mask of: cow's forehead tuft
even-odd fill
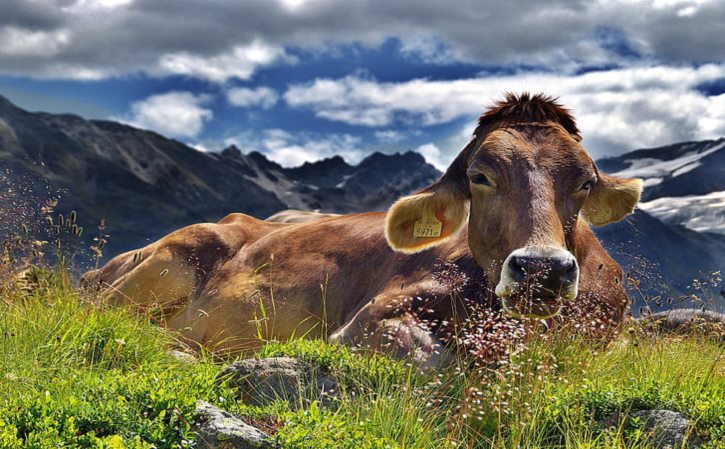
[[[503,123],[544,123],[551,122],[559,125],[575,138],[579,138],[579,130],[574,119],[569,110],[560,105],[555,98],[542,94],[532,95],[526,92],[521,94],[507,93],[503,99],[490,106],[479,118],[476,134],[480,135],[495,125]]]

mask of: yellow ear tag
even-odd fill
[[[422,218],[415,222],[413,236],[418,237],[429,238],[440,237],[442,228],[442,222],[437,219],[435,215],[425,212]]]

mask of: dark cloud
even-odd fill
[[[140,72],[158,75],[177,73],[203,78],[214,72],[217,81],[232,77],[248,78],[258,66],[292,59],[284,57],[283,48],[293,47],[320,50],[351,42],[374,46],[393,36],[401,40],[405,52],[438,63],[454,59],[481,64],[521,64],[546,66],[571,72],[585,66],[604,65],[623,59],[663,63],[695,63],[725,59],[725,46],[720,45],[721,28],[725,18],[725,2],[623,2],[596,2],[572,0],[487,2],[472,0],[449,2],[434,0],[289,1],[251,0],[242,1],[140,0],[128,3],[121,0],[91,0],[34,2],[10,0],[3,3],[0,30],[6,48],[0,51],[0,73],[57,78],[96,78]],[[256,58],[249,54],[247,64],[237,67],[229,62],[252,45],[267,49],[269,57]],[[205,73],[188,71],[188,64],[206,64],[220,69]],[[617,30],[603,37],[602,30]]]
[[[30,2],[26,0],[3,0],[0,16],[0,26],[4,26],[8,25],[30,29],[49,30],[55,29],[63,25],[64,21],[62,12],[59,8],[50,6],[41,2]]]

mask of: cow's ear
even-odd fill
[[[388,211],[385,224],[385,236],[389,245],[393,250],[406,253],[415,253],[440,244],[449,239],[459,231],[467,221],[468,216],[469,202],[466,195],[444,182],[439,183],[424,191],[401,198],[392,205]]]
[[[619,221],[633,212],[640,199],[643,183],[641,179],[632,179],[620,178],[599,173],[597,182],[593,187],[584,205],[582,212],[587,221],[596,226],[600,226]]]

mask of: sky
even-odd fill
[[[79,114],[87,118],[116,120],[171,136],[201,151],[218,151],[233,143],[245,152],[257,150],[287,167],[340,154],[353,164],[373,152],[416,151],[442,170],[471,137],[476,117],[506,92],[542,92],[555,96],[574,113],[584,138],[583,144],[595,158],[617,155],[630,150],[690,140],[712,139],[725,135],[725,2],[704,0],[551,0],[543,1],[421,0],[1,0],[0,11],[0,94],[26,109]]]

